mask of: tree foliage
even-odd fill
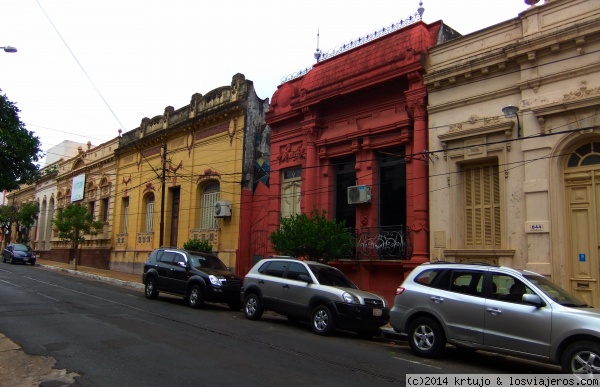
[[[97,235],[99,231],[103,229],[103,223],[94,219],[91,213],[89,213],[86,207],[77,203],[70,203],[68,206],[57,212],[56,216],[53,220],[53,222],[58,231],[58,237],[62,240],[72,242],[75,248],[80,243],[86,240],[84,234],[91,235]]]
[[[17,221],[18,216],[17,207],[10,205],[0,205],[0,226],[1,230],[4,235],[8,235],[10,241],[10,230],[13,223]]]
[[[184,243],[183,245],[184,249],[192,251],[211,253],[212,253],[212,245],[208,240],[204,239],[202,239],[194,238],[189,241]]]
[[[11,240],[11,235],[10,233],[12,224],[16,223],[18,230],[21,225],[22,227],[22,233],[17,234],[17,242],[26,243],[30,242],[27,234],[29,228],[33,226],[38,217],[39,211],[38,203],[34,202],[29,202],[27,203],[23,203],[19,205],[0,205],[0,228],[3,234],[8,235],[8,240]]]
[[[354,246],[354,236],[345,227],[345,223],[327,219],[325,209],[321,212],[314,208],[309,217],[304,213],[281,219],[281,225],[279,229],[271,233],[270,238],[274,250],[280,254],[303,258],[323,262],[347,256]]]
[[[0,191],[5,190],[10,191],[16,189],[22,184],[30,184],[36,181],[39,177],[39,169],[36,163],[41,156],[40,141],[38,137],[34,136],[33,132],[27,130],[24,123],[20,120],[18,107],[3,94],[0,94],[0,150],[0,166]]]

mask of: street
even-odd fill
[[[209,303],[203,310],[194,310],[184,305],[182,298],[160,295],[156,301],[144,298],[143,291],[50,270],[38,266],[1,264],[0,269],[0,332],[17,345],[28,355],[48,357],[56,360],[55,368],[73,376],[72,381],[52,385],[111,386],[228,386],[235,385],[254,386],[275,385],[298,386],[351,386],[405,384],[405,374],[458,373],[466,374],[499,373],[561,373],[557,367],[482,352],[464,353],[450,347],[441,359],[428,360],[413,356],[405,342],[381,337],[363,341],[354,334],[339,331],[332,337],[317,336],[304,324],[294,324],[277,315],[266,313],[260,321],[247,321],[242,312],[232,312],[225,306]],[[5,361],[8,350],[0,353],[1,371],[9,370]],[[29,367],[22,371],[24,380],[36,371]],[[0,380],[8,380],[0,373]]]

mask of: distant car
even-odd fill
[[[23,244],[9,243],[3,251],[3,262],[15,263],[19,263],[35,265],[36,261],[36,256],[34,252],[30,246]]]
[[[409,274],[397,290],[393,306],[390,312],[390,323],[394,330],[407,333],[409,346],[414,353],[423,357],[434,357],[440,355],[447,341],[460,349],[481,350],[543,360],[561,365],[563,372],[571,374],[600,374],[600,309],[590,307],[543,276],[533,272],[491,265],[434,262],[418,266]]]
[[[339,270],[331,266],[315,262],[281,258],[269,258],[257,262],[244,278],[242,297],[244,301],[243,309],[246,317],[251,320],[258,320],[266,309],[285,316],[292,321],[309,321],[312,331],[321,335],[331,334],[336,328],[355,331],[362,337],[370,337],[378,333],[381,326],[387,324],[389,312],[384,298],[366,291],[362,291]]]
[[[228,304],[233,311],[241,308],[240,292],[243,278],[231,272],[217,256],[208,253],[189,251],[176,248],[158,248],[152,252],[144,266],[142,281],[145,286],[145,294],[148,299],[156,299],[159,292],[163,292],[184,297],[189,306],[193,308],[200,308],[205,301]]]

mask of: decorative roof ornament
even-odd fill
[[[318,48],[314,55],[316,60],[319,53],[318,62],[324,60],[325,60],[357,47],[386,35],[395,31],[401,29],[421,20],[421,15],[417,12],[386,27],[374,31],[336,47],[325,52]],[[312,65],[282,78],[281,80],[281,84],[302,76],[309,72],[312,68]]]
[[[322,53],[320,49],[319,48],[319,30],[318,28],[317,39],[317,47],[315,53],[314,52],[314,57],[317,62],[317,64],[320,60]]]
[[[423,5],[422,1],[419,2],[419,7],[417,11],[420,17],[422,18],[422,16],[425,10],[422,5]]]

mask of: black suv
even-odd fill
[[[243,278],[229,271],[223,262],[216,256],[208,253],[189,251],[181,249],[164,247],[154,250],[145,264],[142,281],[145,286],[145,294],[147,298],[154,299],[162,292],[183,296],[190,307],[195,308],[201,307],[205,301],[228,304],[233,311],[241,309],[240,292]]]

